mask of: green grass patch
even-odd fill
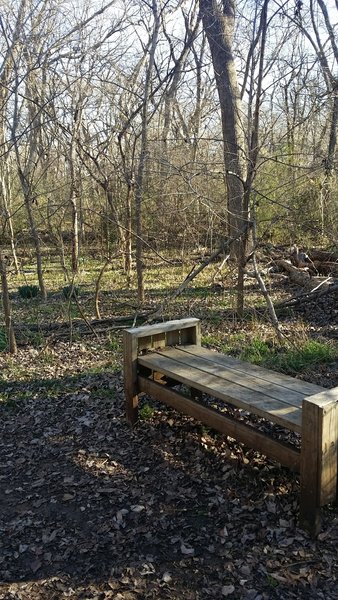
[[[280,360],[280,367],[284,370],[288,369],[295,372],[299,371],[320,363],[328,363],[334,361],[337,357],[337,352],[331,345],[322,343],[314,340],[309,340],[300,347],[295,349],[292,349],[281,355]]]
[[[4,327],[0,327],[0,352],[4,352],[7,348],[7,337],[6,332]]]
[[[201,341],[202,345],[211,346],[215,347],[219,346],[220,342],[219,336],[210,334],[206,335],[202,335],[201,337]]]
[[[21,298],[26,299],[31,299],[37,297],[39,293],[39,287],[36,285],[31,285],[27,285],[19,286],[18,289],[18,293]]]
[[[147,404],[146,404],[141,408],[139,410],[139,419],[144,421],[152,418],[154,414],[154,408]]]
[[[283,348],[275,347],[267,342],[257,338],[242,350],[240,357],[241,359],[258,365],[264,366],[289,373],[296,373],[309,368],[317,364],[329,363],[337,359],[338,355],[337,350],[329,344],[313,340],[307,340],[297,347],[287,348]]]
[[[264,341],[258,338],[255,338],[241,351],[240,358],[245,361],[250,362],[254,364],[261,365],[266,364],[270,360],[271,356],[271,349],[269,345]]]
[[[106,344],[106,349],[113,352],[118,352],[121,350],[121,346],[120,342],[117,338],[110,336],[109,339]]]

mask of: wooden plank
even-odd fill
[[[223,385],[227,386],[228,382],[235,383],[250,390],[263,393],[279,401],[284,404],[301,408],[304,395],[291,389],[271,382],[266,380],[229,367],[224,366],[201,357],[197,353],[192,355],[179,348],[164,350],[162,353],[170,359],[200,370],[208,374],[213,374],[225,380]]]
[[[140,376],[138,380],[139,389],[171,407],[200,421],[210,427],[241,442],[274,459],[293,470],[299,471],[300,465],[300,455],[299,451],[290,445],[271,439],[253,428],[227,416],[212,408],[204,406],[193,400],[189,399],[175,391],[171,390],[148,379]]]
[[[320,507],[325,504],[335,499],[337,486],[337,450],[338,426],[337,388],[305,399],[303,405],[302,443],[301,452],[301,486],[300,523],[314,535],[320,531]]]
[[[138,417],[138,395],[137,372],[138,342],[137,338],[129,331],[125,330],[124,333],[124,386],[126,405],[126,417],[128,422],[132,425],[134,425]]]
[[[136,328],[130,328],[124,331],[130,332],[137,337],[141,337],[150,336],[169,331],[181,330],[192,327],[200,322],[199,319],[193,318],[188,318],[186,319],[174,320],[162,323],[151,325],[147,325]]]
[[[185,352],[202,357],[215,363],[249,374],[275,384],[280,385],[299,393],[303,394],[303,396],[310,396],[322,392],[324,388],[271,370],[249,363],[240,360],[205,348],[204,347],[198,348],[193,345],[189,345],[182,348]]]
[[[337,465],[338,417],[338,404],[336,403],[325,406],[323,413],[321,456],[319,457],[321,462],[320,467],[321,476],[320,487],[320,495],[319,499],[321,507],[329,503],[336,499],[337,481]]]
[[[306,398],[313,403],[315,403],[319,406],[323,408],[328,405],[335,404],[333,403],[338,403],[338,387],[328,389],[330,388],[322,388],[321,392],[310,396]]]
[[[241,386],[234,383],[225,386],[224,380],[214,375],[203,372],[170,359],[165,355],[161,353],[152,353],[144,356],[139,356],[139,363],[153,370],[159,371],[172,378],[188,386],[191,386],[213,396],[247,411],[249,411],[282,426],[295,431],[301,432],[301,408],[283,405],[277,400],[271,398],[267,395],[246,389]]]
[[[201,347],[201,325],[200,321],[196,324],[195,329],[195,336],[194,345],[198,347]]]

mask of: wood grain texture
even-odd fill
[[[231,404],[237,407],[257,415],[295,431],[301,432],[301,408],[287,405],[282,403],[266,394],[254,391],[249,387],[230,382],[225,382],[222,378],[185,364],[168,358],[167,353],[151,353],[144,356],[139,356],[139,363],[153,370],[159,371],[177,381],[184,384],[195,388]]]
[[[334,400],[335,394],[329,393],[334,390],[329,390],[304,400],[302,409],[303,413],[301,459],[301,485],[300,518],[301,525],[308,529],[314,536],[320,531],[320,507],[335,499],[337,486],[337,450],[338,428],[338,403]]]
[[[199,324],[199,319],[193,318],[186,318],[188,319],[174,320],[162,323],[151,325],[147,325],[136,328],[130,328],[126,330],[128,332],[138,337],[150,336],[169,331],[182,330]]]
[[[169,358],[194,369],[200,370],[207,374],[215,375],[223,379],[225,386],[229,383],[235,383],[253,391],[257,391],[277,400],[286,405],[301,408],[304,397],[307,397],[308,393],[302,393],[293,389],[293,380],[286,379],[282,385],[269,380],[267,376],[261,378],[258,373],[247,373],[246,363],[241,363],[240,367],[236,368],[207,360],[203,356],[199,356],[198,353],[192,354],[185,352],[183,347],[166,350],[160,353]],[[272,377],[274,380],[274,373]]]
[[[304,397],[309,396],[323,392],[328,392],[324,388],[272,370],[245,362],[230,356],[202,347],[198,348],[193,345],[187,345],[181,350],[194,355],[205,358],[215,364],[215,363],[248,374],[275,384],[280,385],[297,392],[301,393]]]
[[[126,417],[128,422],[132,425],[136,423],[138,416],[138,388],[137,383],[138,351],[138,339],[127,330],[124,333],[124,386],[126,406]]]

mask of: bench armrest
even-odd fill
[[[127,419],[131,425],[137,421],[138,399],[138,393],[139,393],[137,381],[138,373],[138,354],[170,346],[185,344],[190,344],[201,345],[200,320],[195,318],[186,318],[188,319],[175,320],[153,325],[147,325],[136,328],[131,328],[124,330],[124,383],[126,402]]]
[[[137,340],[136,344],[139,352],[173,345],[190,344],[201,345],[200,320],[196,318],[186,318],[188,319],[174,320],[153,325],[147,325],[136,328],[129,328],[124,331],[125,344],[128,337]]]

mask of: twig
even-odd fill
[[[328,283],[330,277],[322,282],[317,286],[313,289],[307,292],[304,292],[287,300],[281,302],[275,305],[275,308],[282,308],[290,306],[295,306],[303,301],[312,300],[314,296],[321,297],[328,294],[338,290],[338,281],[334,281],[328,284],[328,286],[325,290],[321,289],[324,284]]]
[[[193,279],[200,273],[216,258],[222,253],[225,254],[232,244],[237,240],[252,226],[252,222],[248,222],[238,233],[235,237],[227,239],[228,240],[222,242],[221,246],[220,246],[207,258],[196,268],[193,267],[189,273],[184,280],[175,291],[166,298],[158,309],[153,313],[149,315],[148,321],[157,318],[162,314],[164,309],[172,299],[173,300],[178,297],[186,288]]]
[[[256,258],[256,251],[253,251],[252,257],[255,275],[260,288],[263,295],[265,299],[270,316],[271,322],[276,332],[280,344],[283,340],[283,333],[282,333],[272,300],[269,294],[264,281],[259,271]],[[253,226],[253,239],[254,245],[256,240],[256,225],[254,221]]]

